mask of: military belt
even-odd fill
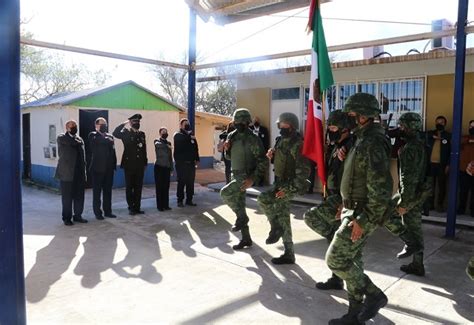
[[[349,209],[354,210],[358,207],[362,206],[366,204],[366,201],[362,200],[358,200],[342,199],[343,207]]]

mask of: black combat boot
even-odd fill
[[[413,257],[413,262],[407,265],[401,265],[400,270],[408,274],[413,274],[419,276],[423,276],[425,275],[425,271],[423,263],[423,253],[416,253]]]
[[[235,250],[241,250],[245,248],[246,247],[251,247],[253,243],[251,238],[250,235],[249,228],[248,226],[244,226],[241,230],[242,238],[239,244],[233,246],[232,248]]]
[[[330,278],[325,282],[317,282],[316,284],[316,288],[322,290],[341,290],[345,287],[344,286],[343,280],[333,273],[331,278]]]
[[[349,308],[348,313],[337,319],[333,319],[329,321],[329,325],[357,325],[361,324],[362,325],[366,323],[364,322],[360,322],[357,317],[357,316],[360,312],[362,308],[362,303],[351,300],[349,300]]]
[[[373,294],[367,294],[360,312],[357,316],[358,322],[364,322],[371,319],[377,315],[379,310],[384,307],[388,303],[388,299],[386,295],[381,291],[377,292],[379,293]]]
[[[273,244],[279,241],[283,233],[283,231],[282,229],[276,221],[274,220],[275,221],[270,221],[271,229],[269,233],[268,237],[265,242],[267,244]]]
[[[249,219],[245,212],[243,214],[239,215],[237,215],[237,218],[235,224],[232,228],[231,230],[234,232],[240,231],[246,226],[247,226]]]
[[[294,264],[295,262],[295,257],[294,253],[293,244],[292,242],[287,242],[289,243],[284,243],[284,245],[285,249],[284,254],[277,258],[272,258],[271,261],[272,263],[277,265],[284,264]]]

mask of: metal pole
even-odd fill
[[[454,90],[453,113],[453,124],[451,144],[450,169],[447,219],[446,228],[446,237],[451,238],[455,238],[457,200],[458,190],[459,164],[459,157],[462,126],[464,87],[465,59],[466,45],[466,37],[465,28],[467,24],[467,20],[468,0],[459,0],[457,25],[456,42],[455,85]]]
[[[23,256],[21,191],[20,174],[20,109],[19,105],[20,79],[20,39],[19,24],[20,20],[19,0],[2,0],[0,4],[0,135],[0,147],[2,151],[0,155],[0,286],[0,324],[26,324]]]
[[[194,132],[195,130],[195,110],[196,76],[196,68],[195,70],[196,62],[196,14],[194,10],[190,8],[189,27],[189,57],[188,61],[189,65],[188,76],[188,119]]]

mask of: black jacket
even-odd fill
[[[124,145],[124,150],[121,162],[121,168],[128,169],[135,169],[144,168],[147,164],[147,157],[146,144],[145,133],[141,131],[134,131],[124,128],[125,123],[122,123],[114,130],[113,135],[116,138],[121,139]]]
[[[114,139],[112,135],[108,133],[102,134],[99,132],[93,131],[88,135],[91,155],[91,159],[89,167],[91,171],[98,173],[104,173],[109,170],[115,170],[117,162],[115,149],[114,144]]]
[[[174,158],[175,162],[195,162],[200,160],[199,157],[198,146],[197,141],[193,136],[193,138],[183,130],[179,130],[181,131],[174,134]]]
[[[55,178],[61,181],[68,182],[72,182],[74,178],[76,168],[80,170],[86,180],[85,158],[84,145],[83,139],[76,135],[77,136],[72,137],[67,133],[62,133],[57,138],[58,150],[58,154],[59,158],[58,163],[55,174]]]
[[[168,168],[172,169],[173,168],[172,161],[173,163],[172,156],[171,143],[164,139],[160,138],[154,140],[156,158],[155,165],[166,168]]]
[[[252,132],[254,132],[261,140],[266,153],[267,150],[268,151],[270,145],[270,141],[268,129],[267,128],[260,125],[259,128],[258,133],[255,132],[255,128],[253,125],[251,128]]]
[[[450,146],[451,134],[445,130],[440,132],[441,143],[440,158],[440,164],[444,167],[449,165],[450,161]],[[431,130],[426,133],[426,142],[428,157],[428,161],[430,161],[433,148],[435,140],[432,136],[436,135],[437,130]]]

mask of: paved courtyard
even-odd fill
[[[100,221],[93,218],[91,206],[91,190],[87,191],[85,216],[90,223],[64,227],[60,215],[60,195],[31,187],[23,187],[25,266],[28,324],[197,324],[211,323],[222,324],[327,324],[328,320],[346,312],[347,297],[344,291],[323,292],[314,288],[315,281],[327,278],[330,274],[323,260],[328,243],[304,224],[302,214],[309,206],[293,205],[292,216],[297,265],[273,266],[270,262],[271,257],[282,253],[282,243],[270,246],[264,244],[269,229],[266,217],[259,212],[254,198],[248,197],[248,210],[254,247],[235,253],[230,247],[239,240],[230,230],[234,217],[229,208],[223,205],[218,193],[196,184],[196,207],[177,208],[173,184],[171,197],[173,210],[169,212],[157,212],[153,188],[145,188],[142,206],[147,214],[140,216],[128,216],[123,189],[113,191],[113,209],[119,218]],[[464,272],[468,259],[474,255],[474,231],[458,230],[456,241],[443,238],[444,226],[424,224],[426,251],[426,277],[422,278],[405,274],[399,270],[400,262],[394,258],[402,243],[383,229],[378,230],[368,243],[364,259],[367,273],[385,292],[389,298],[389,305],[370,323],[381,324],[412,324],[449,323],[468,324],[474,322],[474,284]]]

